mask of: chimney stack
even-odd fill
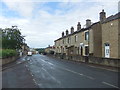
[[[64,32],[62,32],[62,37],[64,37]]]
[[[86,21],[86,28],[90,26],[91,25],[91,21],[92,20],[88,19]]]
[[[71,33],[74,33],[74,29],[75,28],[71,27]]]
[[[70,34],[69,33],[67,29],[66,31],[66,35]]]
[[[77,30],[80,30],[81,29],[81,25],[79,21],[77,25]]]
[[[100,11],[100,22],[104,22],[106,18],[106,13],[104,12],[104,8],[101,13]]]

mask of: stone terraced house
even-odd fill
[[[81,56],[89,56],[105,58],[116,58],[120,59],[120,25],[120,13],[118,13],[114,15],[110,16],[106,18],[106,14],[103,9],[102,12],[99,13],[100,17],[100,20],[97,22],[93,23],[92,24],[90,19],[88,19],[86,21],[86,26],[85,28],[81,28],[81,25],[79,21],[77,25],[77,29],[78,30],[74,31],[74,27],[71,27],[70,30],[70,34],[68,30],[67,30],[64,32],[62,32],[62,36],[58,39],[54,41],[55,43],[55,54],[59,56],[59,55],[68,56],[67,58],[78,55]]]

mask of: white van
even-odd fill
[[[30,56],[32,56],[32,52],[29,51],[27,55]]]

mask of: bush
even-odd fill
[[[0,52],[0,58],[6,58],[14,56],[18,55],[17,54],[16,50],[10,49],[1,49]]]

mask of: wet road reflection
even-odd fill
[[[34,78],[35,83],[37,83],[40,88],[96,88],[100,87],[105,88],[117,88],[118,83],[117,82],[118,77],[116,72],[114,72],[103,70],[92,68],[81,64],[77,64],[73,62],[69,62],[62,60],[62,61],[54,59],[56,58],[51,58],[46,56],[37,54],[27,58],[31,59],[30,60],[26,65],[26,67],[30,70],[31,74]],[[106,82],[110,84],[108,85],[102,82]]]

